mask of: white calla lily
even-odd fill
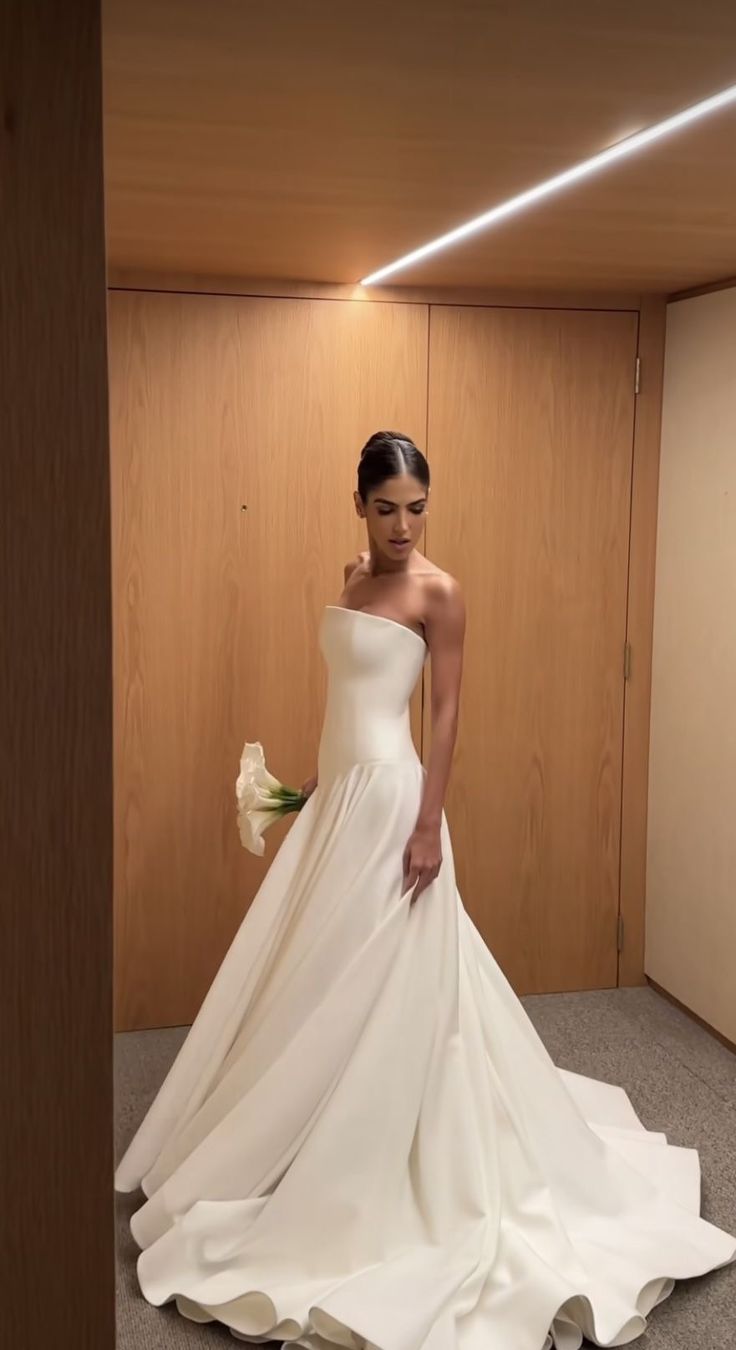
[[[240,770],[236,783],[236,798],[238,825],[241,842],[244,847],[258,856],[262,856],[265,849],[263,834],[269,825],[289,812],[299,810],[307,798],[299,791],[286,787],[266,768],[263,747],[260,742],[246,742],[241,755]]]

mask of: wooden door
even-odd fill
[[[116,1025],[119,1030],[190,1022],[292,818],[271,827],[263,859],[245,852],[237,836],[233,792],[244,740],[261,740],[269,767],[284,781],[297,785],[315,769],[326,679],[316,635],[322,607],[341,596],[344,564],[366,541],[352,501],[359,448],[374,430],[395,425],[424,444],[426,433],[427,306],[115,292],[110,297],[111,433],[112,440],[116,801],[115,805]],[[420,691],[413,708],[415,735],[420,735]]]
[[[433,482],[426,540],[430,557],[461,579],[467,597],[468,625],[460,727],[447,808],[462,901],[518,993],[616,986],[625,645],[637,315],[631,312],[490,309],[436,306],[431,309],[428,448]],[[430,736],[428,695],[425,699],[425,754]]]

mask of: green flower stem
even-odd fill
[[[286,801],[294,801],[301,800],[303,795],[300,791],[286,786],[270,789],[270,794],[275,800]]]

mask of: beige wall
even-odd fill
[[[736,288],[671,303],[667,320],[656,571],[651,726],[645,970],[648,975],[728,1038],[736,1041],[736,750]]]

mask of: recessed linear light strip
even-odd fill
[[[568,185],[584,178],[606,165],[633,153],[650,143],[716,110],[736,101],[736,84],[686,109],[659,123],[617,143],[591,158],[516,196],[363,278],[360,284],[366,286],[374,284],[400,270],[493,224]]]

